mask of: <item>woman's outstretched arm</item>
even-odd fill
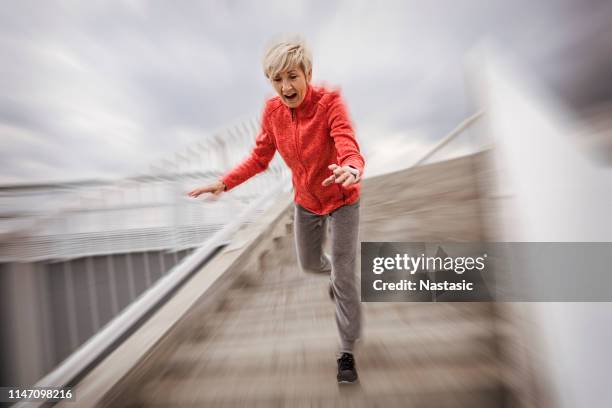
[[[226,187],[226,191],[230,190],[257,174],[266,170],[276,151],[276,148],[271,135],[267,130],[262,121],[262,127],[256,139],[256,143],[249,156],[222,177],[220,181],[224,183]]]
[[[256,143],[249,156],[222,177],[217,182],[201,187],[195,189],[189,192],[188,196],[195,198],[204,193],[211,193],[218,195],[224,191],[228,191],[247,180],[251,177],[265,170],[266,170],[276,151],[276,146],[266,124],[266,119],[265,114],[262,120],[262,126],[256,138]]]

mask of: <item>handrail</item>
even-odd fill
[[[411,168],[419,166],[436,153],[456,137],[478,120],[482,116],[484,115],[484,111],[480,110],[463,121],[441,140],[429,151],[420,159],[407,168]]]
[[[25,261],[29,262],[52,259],[69,259],[108,254],[110,250],[122,253],[163,249],[172,252],[201,245],[201,233],[206,211],[204,207],[197,208],[181,200],[180,190],[185,186],[201,182],[200,177],[207,176],[216,178],[222,174],[218,169],[217,160],[236,161],[251,143],[257,128],[255,119],[234,123],[231,132],[228,126],[210,137],[164,159],[157,160],[151,164],[149,172],[114,181],[97,182],[90,186],[86,183],[74,184],[77,188],[68,188],[51,206],[45,205],[41,210],[21,215],[17,214],[10,220],[3,223],[0,232],[0,240],[7,243],[0,252],[0,262]],[[271,162],[266,175],[245,187],[239,187],[232,197],[228,197],[232,204],[240,208],[266,191],[268,186],[287,176],[287,171],[279,159]],[[153,226],[159,227],[160,234],[153,234],[145,239],[141,239],[138,231],[128,225],[133,225],[130,208],[143,208],[137,217],[158,216],[152,211],[160,211],[164,213]],[[112,245],[98,235],[86,237],[99,241],[92,243],[82,238],[98,225],[104,225],[109,219],[130,220],[119,224],[110,223],[99,230],[121,238],[113,241]],[[232,152],[219,151],[221,137],[228,137],[227,146],[231,146]],[[164,196],[163,206],[149,200],[160,194]],[[134,235],[139,240],[132,250],[130,239]],[[165,226],[174,229],[170,234],[165,234]],[[121,203],[112,200],[117,194]],[[228,214],[226,210],[223,222],[229,222],[225,218]],[[106,248],[101,252],[95,252],[100,248]],[[223,206],[216,206],[215,212]],[[124,225],[120,229],[115,225]],[[85,220],[83,225],[78,220]]]
[[[288,184],[288,177],[283,177],[272,190],[251,203],[232,221],[206,241],[204,245],[196,250],[175,267],[166,275],[161,278],[139,298],[133,302],[102,329],[80,347],[52,371],[36,383],[35,387],[64,387],[76,378],[102,355],[107,352],[109,348],[145,316],[167,295],[187,279],[191,273],[219,247],[227,244],[231,237],[253,213],[282,191]],[[15,405],[20,408],[42,406],[45,402],[33,405],[32,401]]]
[[[222,128],[218,129],[208,138],[183,149],[188,153],[176,152],[165,158],[157,159],[149,164],[149,170],[123,179],[111,181],[94,180],[94,191],[76,192],[58,201],[59,207],[42,214],[32,214],[27,216],[28,221],[13,230],[5,232],[7,236],[37,228],[68,213],[77,212],[82,209],[81,202],[89,200],[104,201],[104,197],[111,191],[121,192],[143,182],[175,181],[187,180],[193,176],[202,177],[202,172],[207,173],[211,178],[221,174],[214,168],[196,171],[193,168],[193,164],[202,161],[208,155],[229,159],[228,152],[218,146],[219,142],[226,143],[224,138],[229,138],[229,142],[234,148],[236,144],[250,147],[250,142],[257,130],[255,116],[242,117]],[[286,175],[284,166],[279,161],[270,162],[269,173],[281,178]],[[242,154],[241,150],[234,149],[232,161],[237,161]],[[69,186],[82,184],[76,181],[65,185]],[[223,168],[229,167],[232,163],[224,163]],[[15,185],[8,188],[19,187]]]

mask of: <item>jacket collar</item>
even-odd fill
[[[290,114],[294,111],[301,117],[309,117],[313,114],[316,103],[314,95],[316,92],[311,84],[308,84],[307,92],[301,104],[296,108],[290,108],[284,105]]]

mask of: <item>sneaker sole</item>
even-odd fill
[[[342,379],[342,380],[337,378],[338,385],[339,384],[351,384],[358,383],[359,381],[359,375],[358,377],[357,375],[355,379],[351,381],[352,380]]]

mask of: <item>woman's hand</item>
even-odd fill
[[[328,186],[334,183],[338,184],[341,183],[343,187],[347,187],[360,181],[360,177],[358,171],[354,169],[349,166],[345,166],[341,167],[336,164],[332,164],[327,167],[334,173],[330,177],[326,178],[322,183],[323,186]]]
[[[204,193],[211,193],[217,196],[221,194],[225,190],[226,186],[222,181],[217,181],[217,182],[201,187],[195,189],[186,194],[190,197],[196,198],[200,195]]]

